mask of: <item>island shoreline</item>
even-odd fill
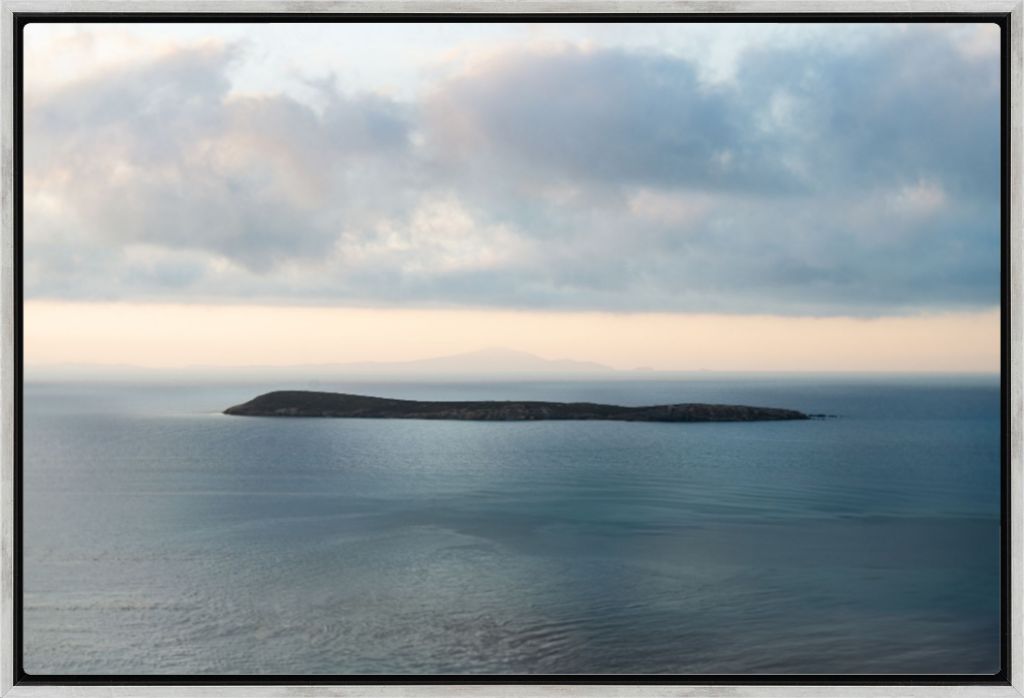
[[[810,420],[814,416],[795,410],[772,407],[699,403],[681,403],[635,407],[583,402],[519,401],[430,401],[406,400],[339,393],[312,391],[273,391],[224,410],[224,414],[234,416],[388,419],[409,419],[508,422],[537,421],[621,421],[644,422],[733,422]]]

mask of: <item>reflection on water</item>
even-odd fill
[[[998,671],[998,387],[996,379],[838,379],[730,377],[724,379],[542,383],[346,384],[321,388],[418,399],[546,399],[638,404],[691,401],[746,403],[839,414],[837,420],[740,424],[674,424],[595,422],[474,423],[391,420],[318,420],[224,417],[217,410],[277,386],[28,385],[25,402],[25,669],[30,673],[986,673]]]

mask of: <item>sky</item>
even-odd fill
[[[999,30],[990,24],[457,24],[35,24],[25,33],[25,361],[30,365],[85,363],[154,366],[293,364],[412,359],[497,346],[627,368],[740,370],[997,371],[999,355]]]

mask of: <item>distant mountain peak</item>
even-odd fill
[[[391,361],[370,361],[282,366],[192,366],[183,370],[200,375],[260,375],[316,376],[320,378],[332,376],[393,376],[426,377],[434,375],[488,377],[539,375],[549,377],[611,373],[616,370],[600,363],[567,359],[548,359],[525,351],[497,346],[489,346],[471,351],[413,360]],[[30,377],[46,376],[64,379],[97,378],[116,378],[121,379],[170,376],[176,375],[180,369],[109,365],[69,365],[42,367],[28,367]]]
[[[605,372],[614,370],[607,366],[594,362],[580,361],[569,359],[547,359],[528,352],[504,347],[489,346],[472,351],[417,360],[397,362],[381,362],[373,364],[377,370],[400,368],[406,370],[414,370],[418,369],[464,373],[495,372]]]
[[[526,357],[539,360],[546,361],[546,359],[524,351],[498,346],[489,346],[478,349],[434,358],[448,358],[474,356],[494,358]]]

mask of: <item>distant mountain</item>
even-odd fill
[[[197,379],[242,380],[276,378],[328,380],[334,378],[369,376],[387,377],[470,376],[508,377],[539,376],[584,376],[616,373],[615,369],[598,363],[563,359],[547,359],[525,352],[501,348],[489,348],[470,352],[417,360],[390,362],[363,362],[282,366],[191,366],[179,368],[150,368],[126,365],[96,365],[74,364],[25,367],[28,380],[171,380],[185,375]]]
[[[502,348],[487,348],[470,352],[410,361],[392,362],[364,362],[341,364],[330,367],[342,371],[381,373],[431,373],[454,374],[537,373],[603,373],[615,371],[609,367],[598,363],[563,359],[547,359],[525,352]]]

